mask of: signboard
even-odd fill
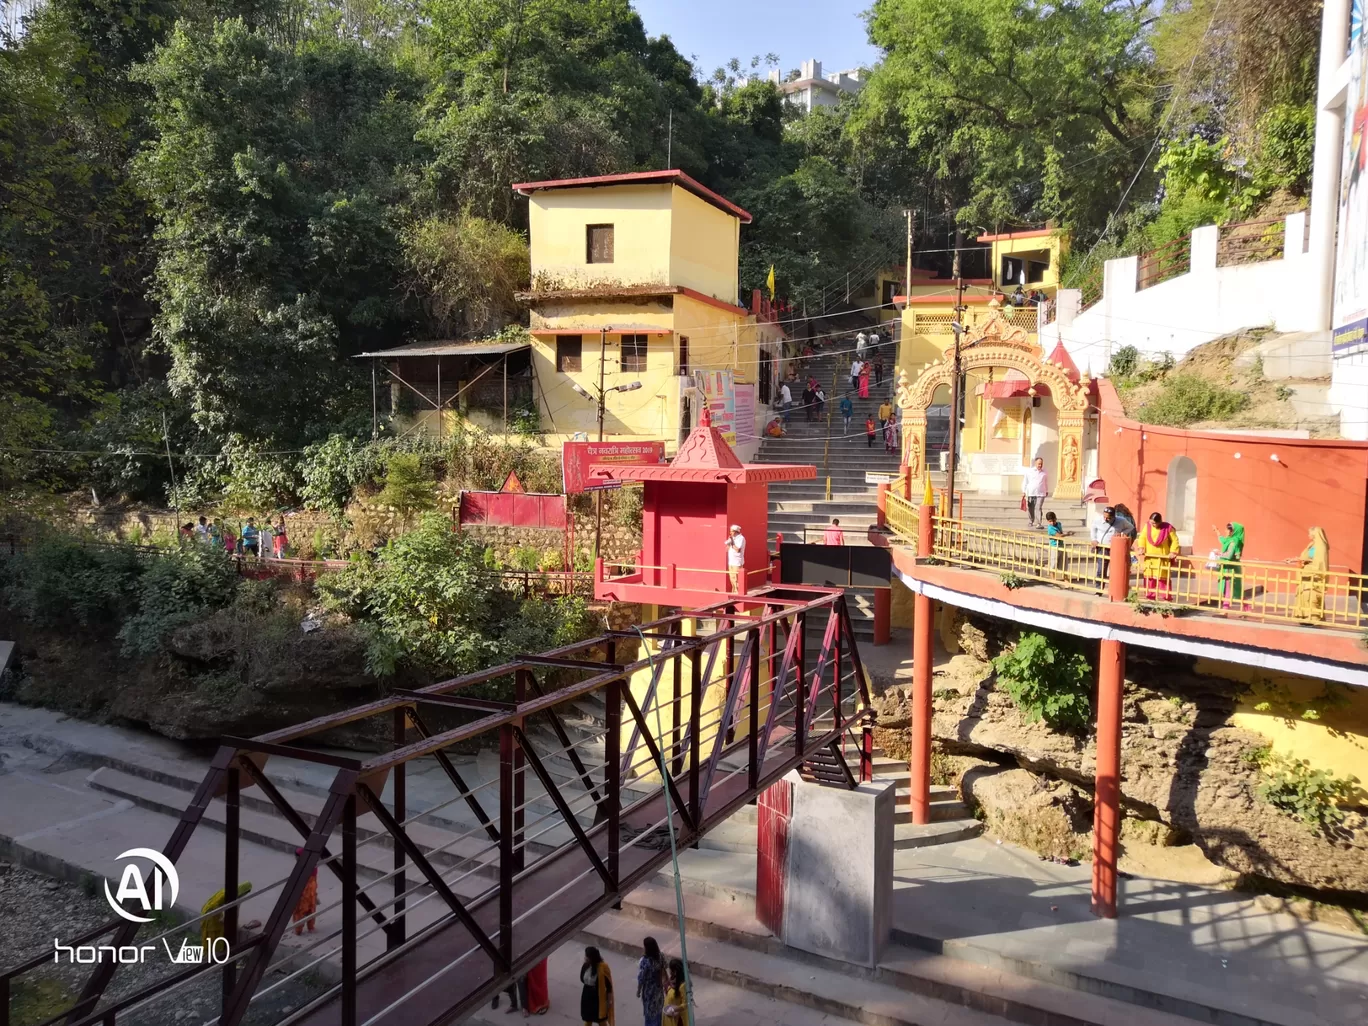
[[[606,464],[647,465],[664,463],[664,441],[620,442],[564,442],[563,447],[563,487],[565,494],[576,494],[595,489],[604,485],[615,488],[616,484],[596,483],[589,480],[590,467],[595,464]]]
[[[975,453],[969,456],[970,468],[973,473],[989,475],[1021,475],[1024,471],[1020,454],[1011,453],[1007,454],[995,453]]]
[[[755,426],[756,422],[756,386],[752,384],[744,384],[736,383],[734,387],[734,419],[736,436],[739,443],[743,444],[754,440],[756,436]]]
[[[1368,48],[1365,44],[1363,0],[1353,0],[1350,39],[1350,80],[1346,102],[1344,151],[1341,174],[1334,290],[1334,356],[1347,355],[1362,344],[1362,330],[1368,317],[1368,95]]]
[[[695,371],[695,385],[703,393],[710,411],[712,426],[720,431],[728,445],[735,446],[737,441],[736,420],[736,404],[733,372],[727,370]]]
[[[899,476],[893,472],[873,472],[867,471],[865,474],[865,484],[890,484]]]

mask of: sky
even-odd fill
[[[679,51],[697,64],[704,78],[735,56],[747,67],[752,56],[776,53],[784,73],[806,59],[815,58],[822,62],[824,73],[873,64],[879,53],[869,42],[861,12],[870,6],[873,0],[632,0],[650,36],[669,35]]]

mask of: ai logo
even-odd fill
[[[143,859],[152,862],[150,895],[143,869],[135,863],[125,865],[117,893],[111,894],[108,879],[104,884],[105,895],[109,904],[118,915],[132,922],[145,923],[153,921],[153,912],[160,912],[173,906],[178,894],[179,883],[176,868],[162,853],[148,848],[133,848],[118,856],[118,860]],[[124,908],[122,902],[131,898],[147,914],[139,916]],[[163,880],[169,885],[169,898],[163,893]]]

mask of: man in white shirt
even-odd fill
[[[862,332],[857,334],[856,339],[856,353],[858,357],[863,357],[865,353],[867,345],[867,336]]]
[[[1110,549],[1111,543],[1117,532],[1117,526],[1114,507],[1108,506],[1102,510],[1102,518],[1091,524],[1090,537],[1096,551],[1096,576],[1099,581],[1104,581],[1109,577]]]
[[[792,403],[792,396],[790,388],[787,382],[783,382],[780,387],[780,407],[782,419],[785,425],[789,422],[790,410]]]
[[[859,388],[859,378],[863,365],[862,361],[857,357],[852,363],[850,373],[852,391],[858,392]]]
[[[747,591],[744,586],[745,566],[745,551],[746,541],[738,524],[732,524],[726,541],[728,577],[732,594],[743,594]]]
[[[1043,526],[1042,518],[1044,501],[1048,494],[1048,479],[1042,458],[1037,457],[1031,466],[1024,469],[1022,489],[1026,502],[1029,527],[1035,529]]]

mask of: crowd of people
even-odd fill
[[[1125,503],[1104,506],[1101,517],[1090,526],[1089,537],[1095,557],[1095,581],[1109,580],[1111,542],[1119,535],[1132,540],[1132,561],[1139,566],[1142,595],[1146,601],[1173,602],[1172,580],[1179,570],[1181,544],[1177,529],[1157,511],[1149,514],[1142,531]],[[1247,530],[1241,522],[1233,521],[1211,527],[1217,545],[1209,551],[1204,569],[1216,573],[1216,591],[1220,608],[1249,612],[1242,562]],[[1299,568],[1292,612],[1297,619],[1322,620],[1330,566],[1328,539],[1322,527],[1309,528],[1309,542],[1300,555],[1285,561]],[[1053,572],[1067,576],[1067,559],[1062,539],[1068,536],[1054,512],[1042,511],[1049,492],[1048,476],[1039,457],[1023,473],[1022,509],[1027,513],[1029,529],[1044,529],[1048,540],[1048,563]]]
[[[665,959],[656,940],[649,936],[643,939],[643,953],[638,961],[635,994],[641,1005],[643,1026],[689,1026],[689,1005],[684,964],[679,958]],[[580,994],[580,1019],[587,1026],[603,1026],[616,1023],[616,996],[612,971],[596,946],[585,947],[583,962],[579,970]],[[505,1013],[523,1012],[524,1018],[547,1013],[550,1007],[546,960],[542,960],[493,999],[492,1008],[500,1007],[500,996],[507,996],[509,1003]]]
[[[766,434],[776,437],[782,437],[795,409],[801,409],[806,422],[821,420],[826,414],[826,407],[829,397],[824,387],[813,374],[807,372],[808,362],[818,352],[809,342],[799,355],[793,359],[775,394],[774,407],[778,415],[765,427]],[[842,433],[850,437],[854,412],[853,397],[869,399],[871,384],[875,387],[883,385],[886,366],[882,350],[883,340],[877,331],[857,333],[849,375],[850,389],[840,394],[838,406],[842,419]],[[884,433],[886,451],[897,452],[897,425],[891,403],[885,401],[880,408],[876,431]],[[870,434],[869,429],[872,419],[867,418],[865,427],[871,448],[879,434]]]
[[[210,519],[201,514],[197,522],[187,522],[181,525],[179,532],[181,544],[198,544],[221,550],[230,555],[250,556],[256,558],[286,558],[289,550],[289,541],[284,515],[279,516],[273,525],[267,517],[264,526],[258,526],[255,517],[248,517],[239,532],[218,517]]]

